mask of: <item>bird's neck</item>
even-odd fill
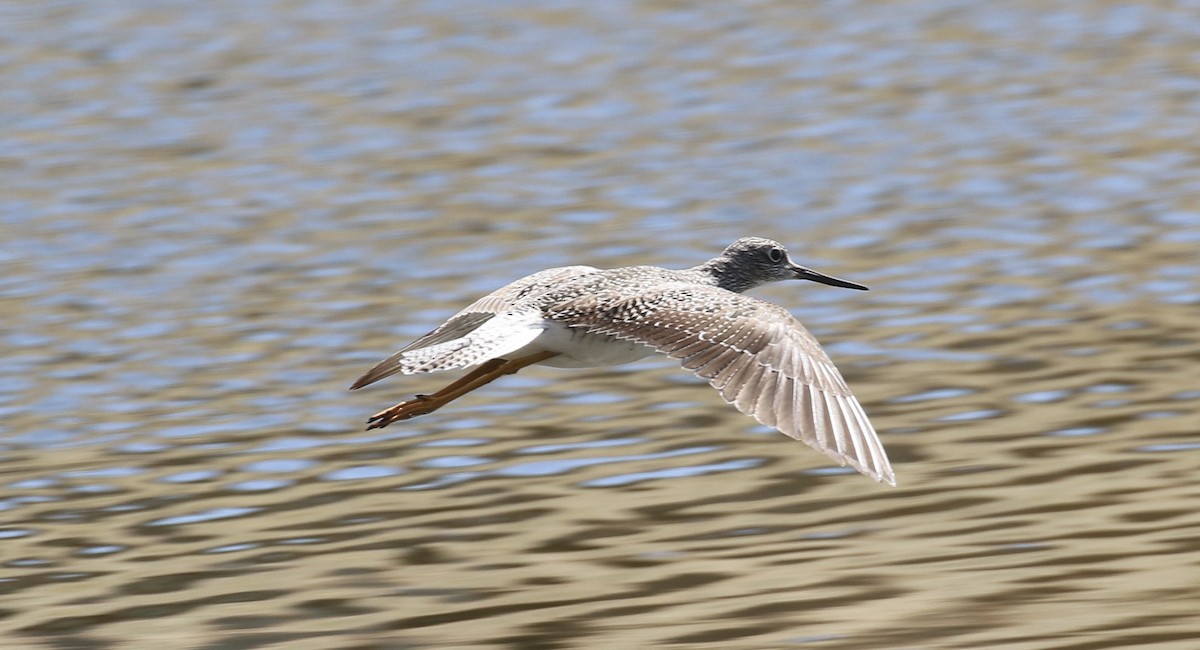
[[[694,274],[700,282],[738,293],[744,292],[755,287],[759,284],[753,281],[750,274],[742,272],[734,266],[733,261],[726,257],[717,257],[687,271]]]

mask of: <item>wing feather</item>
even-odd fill
[[[842,465],[848,465],[877,480],[895,485],[895,476],[880,439],[847,384],[814,337],[787,310],[767,302],[719,288],[680,283],[657,286],[638,295],[607,303],[603,309],[565,311],[558,315],[552,306],[547,314],[572,326],[652,346],[705,378],[730,403],[747,415],[819,450]]]
[[[404,361],[418,351],[439,346],[445,346],[455,340],[464,338],[482,327],[497,316],[512,311],[517,302],[528,296],[533,296],[567,278],[584,275],[599,270],[589,266],[571,266],[552,268],[537,272],[513,282],[479,299],[450,317],[441,325],[417,339],[378,363],[351,386],[351,391],[363,387],[397,373],[405,372],[407,365]],[[449,351],[448,347],[436,351]]]

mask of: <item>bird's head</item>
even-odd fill
[[[710,263],[720,268],[721,274],[735,290],[744,290],[771,282],[787,280],[807,280],[838,287],[860,290],[867,290],[866,286],[820,273],[792,261],[786,249],[778,242],[766,238],[748,237],[739,239],[726,248],[721,255]]]

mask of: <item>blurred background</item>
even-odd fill
[[[0,337],[0,630],[8,648],[541,648],[1193,648],[1200,633],[1200,331],[1200,2],[758,2],[397,0],[234,2],[119,1],[0,4]],[[790,282],[754,292],[791,309],[825,344],[879,428],[901,487],[880,487],[739,414],[709,388],[665,358],[596,370],[526,369],[425,418],[366,433],[363,419],[403,397],[440,388],[450,377],[399,377],[351,394],[345,388],[370,366],[478,296],[534,270],[563,264],[695,266],[743,234],[778,238],[802,264],[871,286],[869,294]]]

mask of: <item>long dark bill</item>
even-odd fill
[[[868,290],[867,286],[823,274],[818,272],[801,266],[793,266],[797,279],[808,280],[832,286],[851,289],[862,290]]]

